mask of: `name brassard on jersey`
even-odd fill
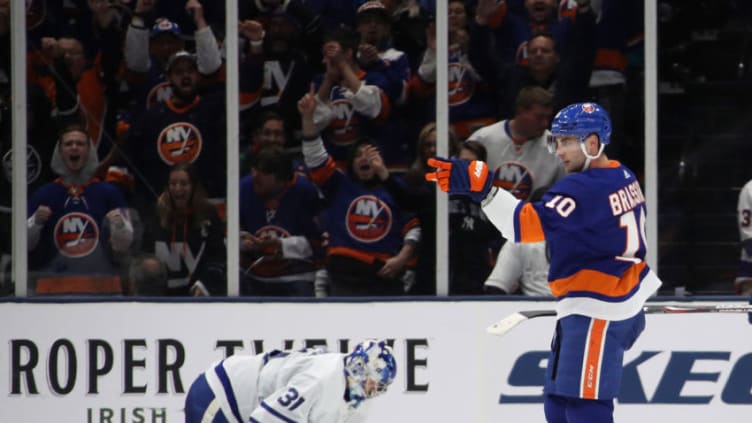
[[[638,182],[635,181],[613,193],[608,196],[613,216],[617,216],[630,211],[641,204],[645,203],[645,199]]]

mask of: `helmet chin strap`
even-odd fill
[[[597,154],[593,156],[588,153],[584,141],[580,143],[580,145],[582,151],[586,157],[586,159],[582,168],[583,171],[589,169],[591,162],[596,159],[602,154],[606,144],[600,144],[599,149]]]

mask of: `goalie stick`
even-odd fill
[[[648,305],[643,307],[645,314],[669,314],[692,313],[752,313],[752,305],[740,304],[690,305],[674,305],[665,304],[663,305]],[[556,311],[552,309],[547,310],[536,310],[520,311],[512,314],[489,326],[486,330],[490,335],[502,336],[518,325],[527,320],[534,318],[548,316],[556,316]]]

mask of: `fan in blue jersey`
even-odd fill
[[[98,162],[93,141],[81,124],[71,123],[63,127],[52,155],[51,168],[60,177],[40,187],[29,198],[27,227],[29,256],[35,282],[35,292],[41,294],[54,293],[121,294],[118,256],[127,253],[133,238],[133,229],[125,201],[117,188],[95,177]]]
[[[438,171],[426,175],[426,179],[436,181],[444,192],[467,195],[481,203],[486,214],[507,239],[517,242],[537,242],[546,240],[550,249],[549,287],[557,302],[557,323],[544,386],[546,419],[550,423],[609,423],[613,421],[613,400],[619,392],[624,351],[630,348],[644,329],[645,321],[642,306],[662,283],[645,262],[646,249],[645,234],[646,206],[644,197],[634,173],[617,161],[609,160],[603,151],[610,139],[611,122],[606,110],[594,103],[577,103],[563,108],[553,119],[549,147],[562,161],[569,174],[555,183],[539,202],[523,203],[508,192],[492,186],[486,163],[433,159],[428,163]]]
[[[391,347],[382,340],[367,340],[360,343],[348,354],[329,352],[322,349],[309,349],[302,351],[275,351],[256,355],[235,355],[212,365],[193,382],[186,397],[185,406],[186,423],[210,422],[231,423],[249,422],[253,423],[282,422],[313,423],[338,423],[363,419],[366,413],[363,402],[384,393],[395,378],[397,368]]]

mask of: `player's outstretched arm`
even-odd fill
[[[493,175],[489,170],[486,164],[481,161],[474,161],[470,162],[458,159],[444,159],[438,158],[428,158],[428,165],[436,169],[436,171],[425,174],[426,181],[435,181],[441,190],[450,194],[464,195],[479,203],[493,195],[492,185]]]
[[[514,212],[520,201],[507,191],[492,186],[494,176],[485,163],[480,161],[469,162],[457,159],[430,158],[427,162],[429,166],[434,167],[437,171],[426,174],[425,178],[429,181],[435,181],[441,190],[452,194],[465,195],[482,205],[484,211],[491,221],[500,231],[505,238],[515,240],[514,217]]]

